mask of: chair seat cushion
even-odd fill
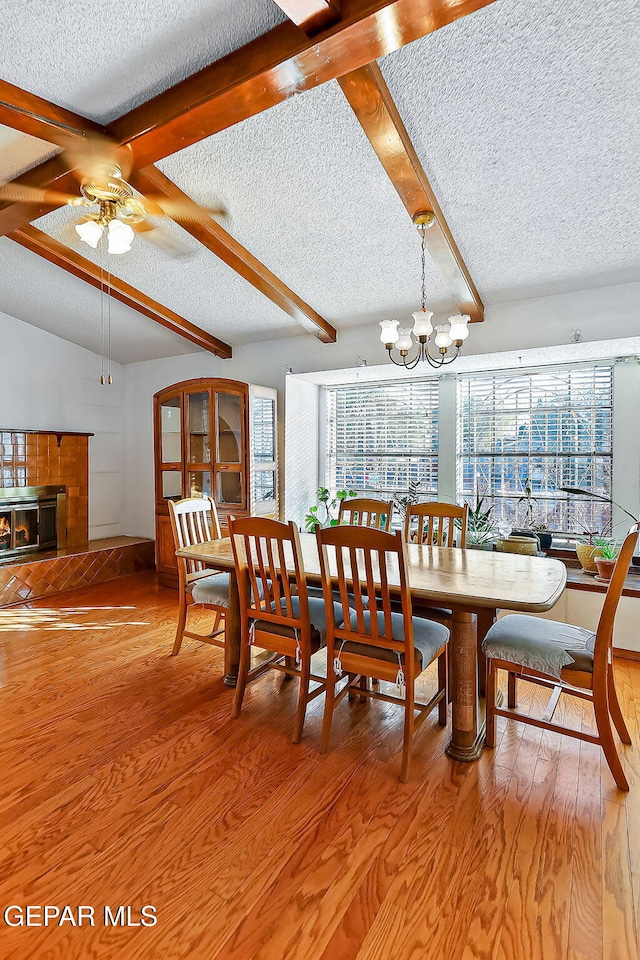
[[[420,670],[426,668],[434,658],[438,650],[449,641],[449,630],[443,625],[413,616],[414,648],[415,661]],[[397,662],[398,656],[395,651],[364,642],[346,641],[341,650],[375,659]],[[393,640],[404,641],[404,617],[398,613],[391,613]],[[364,612],[363,619],[365,632],[370,632],[371,612]],[[379,633],[384,633],[384,615],[381,611],[377,615]],[[357,618],[354,612],[350,620],[352,630],[357,630]],[[404,653],[399,657],[404,664]]]
[[[325,644],[326,636],[326,617],[324,600],[314,597],[308,597],[311,626],[312,645],[319,648]],[[287,625],[274,623],[262,620],[255,620],[255,629],[281,636],[294,637],[294,628]],[[295,596],[290,599],[294,618],[298,619],[300,614],[299,598]],[[337,623],[342,623],[342,607],[334,602],[334,614]],[[280,603],[280,607],[284,615],[286,615],[286,602],[283,598]],[[271,609],[276,612],[276,604],[273,603]]]
[[[229,606],[229,573],[220,572],[203,577],[193,581],[187,586],[194,602],[210,605],[220,606],[225,608]]]
[[[520,614],[512,614],[499,619],[488,631],[482,645],[484,653],[488,658],[503,660],[559,679],[563,667],[589,672],[593,672],[595,633],[584,628],[566,623]]]

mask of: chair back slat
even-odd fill
[[[250,620],[260,620],[294,627],[302,631],[310,643],[310,626],[307,588],[298,531],[295,524],[256,517],[230,519],[229,525],[233,548],[240,599],[241,617],[245,626]],[[295,596],[299,605],[299,615],[295,616],[293,602]]]
[[[369,498],[356,498],[348,500],[344,500],[340,502],[338,518],[339,524],[344,524],[368,527],[386,531],[390,530],[393,506],[393,501],[387,502]]]
[[[613,630],[616,612],[628,572],[638,541],[638,536],[640,532],[640,524],[636,523],[629,529],[621,548],[609,584],[597,628],[594,655],[594,671],[605,666],[608,662],[609,654],[613,639]]]
[[[438,546],[457,547],[466,548],[466,540],[468,509],[468,505],[461,506],[440,502],[428,502],[430,503],[409,504],[406,509],[404,532],[405,541]]]
[[[176,548],[183,548],[215,540],[221,537],[220,527],[215,503],[211,497],[194,498],[196,497],[168,502],[173,535]],[[202,562],[178,558],[178,567],[187,579],[193,578],[198,574],[208,575],[210,572]]]
[[[352,640],[405,654],[405,672],[413,672],[413,633],[411,600],[406,574],[406,549],[401,532],[393,534],[371,528],[347,526],[316,530],[326,611],[328,659],[330,663],[344,640]],[[391,582],[399,594],[404,624],[404,641],[393,638]],[[340,597],[344,622],[341,626],[337,623],[333,607],[333,598],[336,588]],[[349,608],[349,592],[354,607]],[[369,605],[368,610],[363,600],[366,595]]]

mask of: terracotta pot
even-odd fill
[[[590,573],[596,573],[597,569],[595,561],[595,557],[600,555],[600,547],[590,544],[576,543],[576,554],[583,570]]]
[[[616,563],[616,559],[611,559],[599,557],[595,557],[595,561],[597,568],[599,578],[603,580],[610,580]]]

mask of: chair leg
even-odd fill
[[[413,680],[406,686],[405,699],[405,713],[403,743],[402,763],[401,770],[400,779],[402,783],[408,782],[410,763],[410,749],[415,719],[414,714],[414,703],[415,693]]]
[[[617,695],[613,670],[613,666],[609,663],[607,675],[607,687],[609,710],[615,726],[622,742],[628,745],[632,743],[631,737],[626,726]]]
[[[348,679],[349,684],[349,690],[347,695],[349,701],[355,701],[357,696],[355,689],[351,685],[355,680],[357,675],[353,673],[348,674],[349,680]]]
[[[187,603],[185,594],[181,592],[179,603],[178,620],[174,645],[172,651],[171,656],[177,655],[181,647],[182,642],[186,625],[187,615]]]
[[[447,655],[445,650],[438,658],[438,692],[443,692],[443,696],[438,705],[438,715],[439,725],[443,727],[447,725],[448,701],[448,687],[447,664]]]
[[[327,662],[327,681],[325,695],[325,703],[323,717],[323,721],[321,743],[321,753],[326,753],[328,750],[331,731],[333,713],[335,704],[335,691],[336,679],[333,672],[333,663]]]
[[[365,691],[370,689],[370,678],[361,675],[359,685],[361,690]],[[360,702],[367,702],[369,698],[365,694],[360,694],[359,698]]]
[[[251,658],[251,645],[247,642],[243,638],[241,642],[240,661],[236,687],[232,711],[232,718],[236,719],[239,717],[246,688]]]
[[[515,709],[517,706],[516,673],[509,671],[508,674],[508,709]]]
[[[221,613],[216,610],[215,613],[212,627],[209,636],[212,637],[215,635],[218,630],[219,625],[221,618]]]
[[[497,671],[491,659],[488,659],[487,665],[486,711],[486,746],[490,748],[495,747],[496,735],[496,719],[495,712]]]
[[[629,791],[629,786],[616,747],[611,726],[609,710],[607,699],[607,678],[603,677],[602,690],[594,688],[594,706],[596,723],[601,745],[611,772],[617,787],[623,791]]]
[[[300,680],[296,718],[294,730],[293,743],[296,744],[301,741],[308,699],[310,678],[310,661],[305,658],[302,665]]]

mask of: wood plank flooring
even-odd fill
[[[144,573],[22,607],[0,610],[0,907],[54,905],[93,906],[95,924],[9,927],[0,916],[0,960],[103,960],[285,960],[532,960],[637,960],[640,900],[640,662],[616,661],[617,686],[635,746],[621,749],[632,790],[627,796],[617,791],[598,747],[501,720],[497,747],[474,764],[453,763],[444,753],[446,735],[431,718],[415,739],[410,783],[398,783],[402,723],[398,709],[384,702],[340,704],[329,754],[318,754],[322,697],[310,706],[302,744],[291,745],[297,685],[274,673],[250,688],[240,720],[229,719],[233,692],[222,684],[222,651],[187,640],[177,658],[170,657],[176,612],[175,596]],[[560,704],[570,722],[593,726],[586,704]],[[522,707],[540,709],[545,691],[521,684]],[[131,907],[128,925],[104,925],[105,908]],[[155,906],[157,925],[139,926],[142,905]]]

